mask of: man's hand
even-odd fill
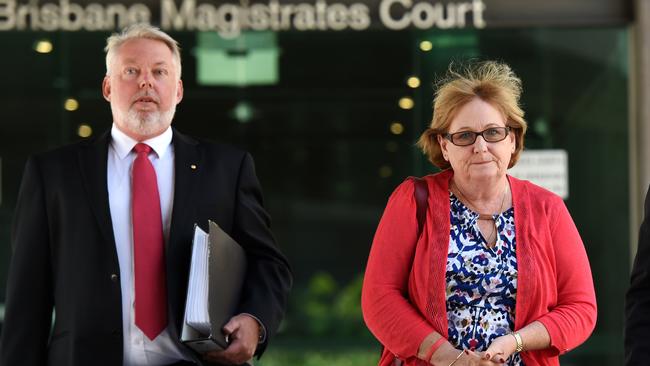
[[[205,361],[229,365],[232,364],[242,364],[251,359],[255,352],[259,340],[260,326],[256,319],[246,314],[240,314],[233,317],[222,329],[223,333],[227,335],[229,340],[229,345],[226,350],[209,352],[203,355]]]

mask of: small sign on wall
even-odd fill
[[[523,151],[517,164],[507,172],[517,178],[530,181],[555,193],[566,200],[569,196],[568,173],[568,156],[566,150],[555,149],[551,150],[527,150]]]

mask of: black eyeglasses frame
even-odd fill
[[[479,132],[471,131],[461,131],[453,133],[448,133],[444,135],[444,138],[448,140],[453,144],[457,146],[469,146],[474,144],[479,135],[483,137],[486,142],[494,143],[499,142],[505,140],[512,129],[509,125],[504,127],[490,127],[484,130]],[[503,138],[496,140],[489,140],[485,135],[486,132],[495,129],[501,130],[505,129],[506,131]],[[453,141],[455,136],[466,133],[472,133],[473,137],[472,141],[465,144],[459,144]]]

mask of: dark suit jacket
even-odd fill
[[[10,366],[77,365],[116,366],[122,364],[123,352],[120,274],[110,214],[107,185],[107,154],[111,133],[106,133],[93,141],[84,141],[30,158],[26,166],[14,218],[12,237],[13,254],[8,275],[5,320],[0,345],[0,365]],[[198,141],[174,131],[173,142],[175,149],[175,186],[170,237],[166,245],[166,264],[170,323],[174,332],[180,333],[184,311],[194,223],[199,223],[206,231],[208,219],[215,221],[245,249],[248,259],[248,270],[239,311],[256,315],[265,326],[270,337],[274,334],[284,313],[287,295],[292,282],[288,262],[276,246],[269,227],[270,219],[262,205],[262,198],[252,159],[246,152],[223,145]],[[258,355],[263,352],[266,344],[258,346]],[[53,307],[55,311],[55,320],[51,331]]]
[[[625,310],[626,314],[625,323],[625,366],[645,366],[650,365],[650,187],[645,200],[645,210],[644,218],[639,231],[638,249],[633,266],[630,283],[626,296]]]

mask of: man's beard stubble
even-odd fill
[[[129,130],[141,136],[153,136],[158,134],[165,130],[170,125],[175,113],[176,106],[172,105],[169,110],[161,112],[159,111],[153,111],[143,112],[139,111],[134,108],[130,108],[128,112],[124,115],[119,111],[120,118],[126,125]]]

